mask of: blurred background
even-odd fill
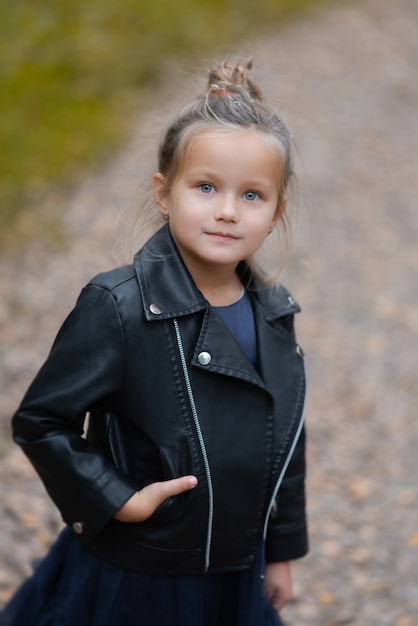
[[[297,322],[298,338],[306,353],[309,382],[308,425],[308,496],[311,544],[310,555],[294,565],[295,600],[282,614],[287,626],[416,626],[418,622],[418,489],[417,485],[418,257],[418,79],[418,0],[357,0],[286,2],[278,0],[146,2],[129,0],[58,3],[36,1],[0,4],[1,59],[0,122],[0,393],[0,602],[4,602],[30,570],[32,561],[42,556],[62,524],[28,463],[10,440],[10,418],[83,285],[97,272],[113,267],[118,218],[124,211],[135,212],[141,182],[155,167],[156,138],[170,113],[196,89],[212,58],[241,54],[254,57],[254,74],[268,98],[275,102],[293,130],[296,144],[299,193],[294,252],[282,280],[303,307]]]
[[[207,54],[224,49],[231,52],[234,44],[247,38],[253,39],[255,30],[273,22],[277,25],[289,17],[320,4],[321,0],[189,0],[146,2],[142,0],[121,0],[117,5],[109,0],[94,0],[90,2],[41,0],[17,2],[6,0],[0,4],[1,59],[0,136],[2,148],[0,158],[0,240],[3,249],[35,234],[39,220],[49,229],[53,228],[54,217],[45,205],[59,202],[66,202],[61,195],[89,169],[100,165],[131,132],[133,116],[143,109],[165,81],[173,60],[180,62],[183,70],[195,71]]]

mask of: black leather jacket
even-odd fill
[[[13,420],[14,436],[35,467],[66,522],[86,545],[110,563],[147,574],[196,574],[205,572],[244,570],[251,566],[261,535],[265,531],[267,561],[284,561],[303,556],[307,550],[304,486],[304,438],[303,415],[305,384],[303,353],[294,340],[292,315],[300,309],[283,287],[273,291],[262,287],[251,290],[260,359],[257,371],[251,366],[220,318],[193,283],[166,226],[153,237],[130,265],[98,276],[83,289],[76,306],[62,326],[48,358],[29,389]],[[197,475],[199,482],[195,490],[167,499],[147,521],[140,523],[122,523],[112,517],[135,491],[152,482],[187,474]],[[87,439],[82,437],[86,413],[90,413]],[[249,274],[244,263],[239,268]]]

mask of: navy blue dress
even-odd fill
[[[106,563],[80,544],[70,529],[66,527],[30,579],[25,582],[0,615],[0,626],[228,626],[281,626],[282,622],[264,592],[264,545],[261,539],[253,568],[249,571],[191,576],[148,576],[125,570]],[[237,301],[225,307],[217,307],[218,312],[250,360],[256,365],[256,337],[251,304],[248,294],[244,293]]]

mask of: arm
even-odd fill
[[[75,308],[64,323],[58,334],[48,358],[30,387],[13,419],[14,438],[31,461],[66,523],[82,522],[82,539],[87,543],[112,518],[125,522],[140,522],[150,517],[157,507],[169,497],[191,489],[197,484],[196,477],[190,476],[151,484],[138,492],[138,485],[122,472],[82,436],[86,413],[99,404],[110,403],[122,386],[125,366],[125,344],[124,329],[115,300],[109,290],[90,284],[82,292]]]
[[[40,476],[50,496],[60,510],[64,521],[70,525],[81,520],[84,525],[83,539],[87,541],[99,531],[137,490],[138,486],[92,446],[82,435],[86,413],[100,403],[116,394],[122,386],[125,361],[124,331],[115,300],[110,292],[98,286],[89,285],[82,292],[75,308],[64,323],[55,341],[47,360],[31,385],[13,419],[14,440],[20,445]]]
[[[281,563],[303,557],[308,551],[307,527],[305,505],[305,429],[303,428],[285,476],[280,488],[269,520],[266,539],[266,563]]]

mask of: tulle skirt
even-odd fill
[[[264,568],[264,557],[261,544],[254,567],[248,572],[203,575],[199,576],[146,576],[118,568],[103,561],[83,547],[67,527],[30,578],[25,582],[0,615],[0,626],[249,626],[282,626],[282,622],[266,596],[261,575]]]

